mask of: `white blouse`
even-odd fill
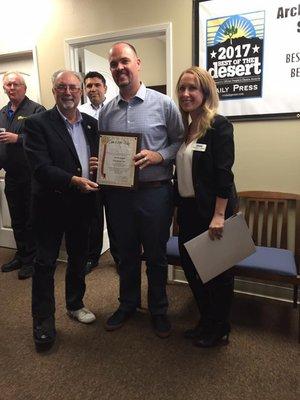
[[[195,139],[187,145],[183,143],[177,153],[176,158],[176,167],[178,186],[179,193],[181,197],[195,197],[194,186],[193,188],[192,169],[192,162],[193,152],[197,139]]]

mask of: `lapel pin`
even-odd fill
[[[89,125],[86,126],[88,127],[86,128],[91,129],[91,126]]]

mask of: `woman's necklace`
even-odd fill
[[[197,122],[193,121],[189,124],[188,131],[186,138],[186,143],[187,145],[191,143],[197,136]]]

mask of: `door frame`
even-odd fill
[[[27,57],[31,55],[32,56],[33,66],[34,77],[36,89],[37,90],[36,95],[36,101],[41,104],[41,98],[40,79],[39,72],[37,54],[37,50],[35,45],[31,48],[23,50],[4,53],[0,54],[0,63],[2,62],[1,61],[14,60],[12,59],[17,58],[19,59],[23,57],[21,56]]]
[[[121,31],[114,31],[101,34],[67,39],[65,41],[65,65],[72,70],[79,71],[79,63],[78,50],[80,47],[110,42],[129,41],[134,39],[153,38],[161,36],[165,36],[166,40],[166,73],[167,95],[172,98],[173,92],[173,53],[172,30],[172,22],[126,29]]]

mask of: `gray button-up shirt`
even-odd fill
[[[180,113],[175,104],[169,97],[153,90],[147,88],[142,84],[134,97],[128,103],[119,95],[108,103],[101,111],[99,117],[99,125],[100,131],[107,132],[129,132],[141,134],[141,148],[158,152],[162,155],[164,161],[156,165],[151,165],[143,169],[139,173],[139,181],[154,181],[171,179],[172,175],[172,164],[178,150],[182,142],[184,129]]]

